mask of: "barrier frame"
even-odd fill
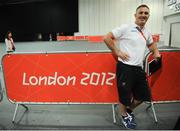
[[[157,124],[158,122],[157,115],[155,114],[157,114],[154,107],[154,104],[169,103],[180,102],[180,100],[166,101],[153,101],[153,99],[150,103],[150,105],[145,109],[148,110],[150,108],[152,108],[153,114],[154,119]],[[147,77],[149,77],[150,76],[148,63],[148,59],[150,56],[151,54],[152,56],[152,52],[148,52],[145,56],[145,72],[147,73]],[[159,49],[160,52],[167,51],[167,52],[171,52],[176,51],[174,52],[179,51],[180,51],[180,48],[170,48],[168,49]]]
[[[2,102],[3,98],[3,90],[2,85],[0,88],[0,102]],[[1,81],[0,84],[1,85]]]
[[[3,72],[0,76],[1,77],[0,80],[0,104],[3,100],[4,94],[4,89],[2,85],[2,78],[4,78],[2,74],[3,74]],[[3,71],[2,66],[0,63],[0,70]]]
[[[16,118],[19,105],[23,107],[27,110],[28,110],[28,107],[25,105],[64,105],[64,104],[68,105],[72,104],[71,105],[81,104],[79,105],[92,104],[104,104],[111,105],[112,107],[112,111],[113,123],[116,124],[116,115],[115,106],[119,103],[97,103],[87,102],[89,103],[82,102],[84,103],[79,102],[75,103],[76,102],[50,102],[52,103],[44,102],[16,102],[9,99],[7,95],[7,90],[6,92],[6,96],[11,103],[15,104],[14,114],[13,115],[12,122],[15,123],[15,120]],[[16,52],[12,54],[46,54],[46,55],[54,53],[82,53],[86,54],[91,53],[109,53],[112,51],[108,50],[102,50],[104,51],[99,50],[101,51],[96,52],[98,51],[57,51],[39,52]],[[180,100],[176,101],[164,101],[160,102],[150,101],[152,102],[146,104],[150,104],[149,105],[146,110],[149,110],[147,109],[151,108],[153,113],[154,119],[156,123],[158,122],[157,117],[154,106],[154,104],[160,103],[173,102],[180,102]],[[151,54],[151,52],[148,52],[145,57],[145,71],[146,71],[150,70],[148,68],[148,58]],[[159,49],[160,53],[162,51],[180,51],[180,49]],[[4,75],[3,64],[2,66],[2,74],[4,82],[5,88],[6,90],[6,83]],[[1,60],[1,64],[5,55],[12,55],[10,54],[7,54],[3,55],[2,59]],[[145,72],[147,73],[149,72]]]
[[[15,123],[15,121],[17,114],[19,105],[23,107],[24,109],[25,107],[25,111],[29,110],[29,108],[25,105],[83,105],[96,104],[100,104],[98,105],[102,104],[111,105],[112,109],[112,113],[113,123],[116,123],[116,116],[115,109],[115,105],[119,104],[115,102],[116,103],[104,103],[96,102],[98,103],[94,102],[82,102],[84,103],[80,102],[17,102],[10,99],[9,98],[7,94],[7,90],[6,92],[6,96],[9,101],[13,104],[15,104],[14,115],[13,113],[12,123]],[[98,51],[56,51],[40,52],[16,52],[12,54],[44,54],[46,55],[51,54],[68,53],[80,53],[87,54],[87,55],[91,53],[111,53],[111,51],[109,50],[104,50],[100,51],[96,52]],[[6,81],[4,75],[3,64],[2,65],[2,76],[4,81],[5,89],[6,91]],[[9,54],[4,54],[1,60],[1,63],[4,63],[2,62],[4,58],[4,56],[9,55],[11,55],[11,53]]]

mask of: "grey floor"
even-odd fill
[[[92,130],[123,130],[125,129],[117,118],[117,124],[113,124],[112,112],[111,105],[27,105],[29,109],[27,112],[22,106],[19,106],[17,116],[14,125],[12,122],[13,115],[15,107],[15,105],[9,102],[6,97],[5,89],[3,80],[2,75],[2,71],[0,71],[1,81],[1,88],[3,88],[4,95],[3,100],[0,104],[0,130],[7,129],[11,130],[12,129],[16,130],[19,129],[30,130],[28,129],[37,130],[42,129],[42,130],[46,129],[57,130]],[[166,130],[173,129],[180,114],[180,103],[155,104],[155,108],[158,120],[158,123],[155,123],[154,120],[152,110],[145,111],[149,104],[144,103],[138,107],[135,111],[135,117],[138,124],[136,128],[138,130],[144,129],[142,130]],[[91,43],[91,44],[83,42],[79,42],[26,42],[16,43],[17,52],[42,52],[47,53],[45,52],[64,51],[81,51],[85,52],[98,51],[109,51],[107,47],[102,43]],[[5,52],[5,44],[0,42],[0,57],[2,57]]]

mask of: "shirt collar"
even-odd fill
[[[135,29],[136,27],[140,28],[141,27],[136,24],[134,23],[132,24]],[[145,30],[145,25],[141,30],[143,30],[141,31]]]

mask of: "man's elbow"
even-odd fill
[[[108,34],[104,36],[103,40],[107,45],[112,39],[113,41],[113,37],[111,33],[108,33]]]

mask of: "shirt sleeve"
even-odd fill
[[[114,39],[119,39],[124,33],[127,29],[128,27],[129,26],[125,24],[112,30],[113,36],[116,38]]]

